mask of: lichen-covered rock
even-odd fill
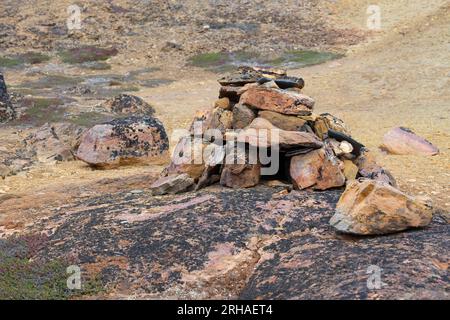
[[[267,120],[277,127],[283,130],[292,131],[305,131],[306,127],[307,121],[298,117],[284,115],[276,112],[270,111],[259,111],[258,116]]]
[[[242,129],[246,127],[254,120],[256,116],[254,111],[248,107],[242,104],[236,104],[233,109],[233,118],[232,127],[235,129]]]
[[[210,115],[206,119],[204,125],[205,123],[205,129],[217,129],[221,131],[221,132],[225,132],[227,129],[231,129],[232,128],[233,118],[233,112],[219,107],[215,107],[211,112]]]
[[[314,105],[314,100],[308,96],[298,93],[277,89],[267,88],[259,86],[261,87],[252,87],[241,95],[240,103],[255,109],[272,111],[288,115],[306,115],[311,113]]]
[[[153,115],[155,111],[153,107],[139,97],[127,94],[122,94],[105,101],[99,106],[110,112],[120,114],[148,115]]]
[[[188,174],[184,173],[179,175],[172,175],[165,177],[160,178],[151,185],[150,188],[152,195],[176,194],[187,190],[194,185],[194,180]]]
[[[242,86],[248,83],[253,83],[258,81],[263,75],[262,73],[258,71],[251,67],[243,66],[236,70],[220,78],[218,81],[222,86]]]
[[[403,155],[409,155],[407,154],[418,155],[432,156],[439,153],[439,149],[430,142],[423,138],[417,135],[411,130],[407,128],[401,127],[396,128],[392,129],[385,134],[383,138],[383,142],[381,148],[392,154]]]
[[[341,196],[337,204],[335,214],[330,220],[330,224],[339,231],[352,234],[367,235],[383,234],[401,231],[413,227],[424,227],[430,223],[432,216],[432,207],[430,201],[415,198],[408,195],[393,187],[386,183],[373,180],[364,179],[351,182]]]
[[[169,146],[168,137],[162,124],[158,119],[151,117],[133,117],[116,119],[107,123],[96,125],[83,134],[80,145],[76,154],[77,158],[93,166],[106,167],[140,162],[147,163],[159,161],[167,155]]]
[[[16,113],[10,99],[10,97],[8,94],[6,85],[3,74],[1,72],[0,75],[0,123],[8,122],[9,121],[15,119],[16,115]]]
[[[325,147],[320,149],[311,151],[309,153],[293,156],[291,159],[289,172],[295,187],[299,189],[303,189],[312,187],[314,189],[323,190],[331,188],[343,186],[345,183],[345,177],[342,171],[344,168],[343,163],[331,153],[333,152]]]

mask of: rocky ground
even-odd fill
[[[65,27],[69,2],[36,0],[20,3],[4,0],[0,6],[0,64],[19,119],[0,125],[0,174],[8,176],[0,182],[0,266],[6,271],[0,281],[0,297],[49,297],[158,298],[448,298],[448,283],[449,137],[447,132],[450,100],[448,65],[449,8],[445,1],[428,1],[426,5],[417,1],[379,2],[382,9],[382,29],[376,33],[365,28],[367,1],[329,1],[241,2],[234,7],[213,0],[206,5],[193,1],[147,1],[81,2],[83,29],[70,32]],[[400,189],[411,194],[431,196],[436,209],[432,223],[427,228],[383,237],[357,238],[336,234],[328,224],[341,190],[318,192],[299,191],[287,192],[281,187],[260,186],[250,190],[229,190],[214,186],[197,192],[174,196],[151,196],[147,188],[158,176],[163,166],[130,165],[108,170],[96,170],[79,161],[60,162],[46,155],[47,145],[34,144],[40,131],[47,138],[57,133],[53,146],[63,142],[68,160],[72,157],[72,142],[66,138],[95,124],[121,116],[102,105],[105,100],[121,93],[130,93],[141,97],[150,104],[170,135],[174,129],[188,127],[196,111],[210,106],[218,95],[217,72],[242,59],[269,61],[284,60],[286,51],[312,49],[346,55],[340,59],[299,69],[295,63],[289,72],[306,80],[304,92],[315,99],[317,112],[329,112],[343,119],[352,130],[352,135],[376,153],[379,160],[396,178]],[[441,151],[437,156],[389,155],[378,149],[386,132],[396,126],[406,126],[432,142]],[[87,286],[83,292],[74,293],[65,291],[65,266],[80,263]],[[366,286],[370,265],[382,267],[382,289],[371,290]],[[87,45],[89,55],[96,55],[101,60],[82,62],[73,61],[86,54],[76,49]],[[71,124],[56,131],[43,127],[46,122]],[[223,51],[235,53],[232,59],[220,55],[198,56]],[[54,281],[63,283],[56,291],[45,287]],[[18,265],[37,272],[16,273]],[[36,276],[43,270],[52,270],[44,280]]]

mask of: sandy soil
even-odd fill
[[[366,42],[349,47],[345,58],[320,65],[289,71],[294,75],[301,75],[306,81],[305,93],[316,99],[316,111],[332,113],[342,118],[352,130],[353,136],[370,148],[377,151],[380,162],[390,170],[399,182],[400,188],[410,193],[430,196],[438,207],[450,210],[449,184],[450,172],[450,142],[448,130],[450,113],[450,76],[448,43],[450,43],[450,6],[444,1],[427,1],[426,5],[421,1],[391,1],[378,1],[382,11],[382,31],[372,32]],[[106,178],[114,179],[148,174],[154,176],[161,167],[131,167],[105,171],[95,171],[78,161],[54,166],[43,166],[0,181],[0,195],[23,197],[24,206],[32,206],[40,194],[46,201],[59,199],[63,202],[69,200],[61,195],[61,191],[86,186]],[[167,75],[179,79],[169,85],[145,89],[135,93],[156,107],[157,114],[169,132],[189,124],[195,111],[210,106],[216,98],[219,86],[216,81],[217,75],[200,69],[179,70],[168,63],[168,68],[164,71]],[[391,128],[399,125],[408,127],[437,145],[441,151],[439,155],[432,157],[398,156],[386,155],[378,150],[383,134]],[[331,13],[331,21],[337,26],[348,26],[363,29],[365,24],[365,11],[368,1],[329,1],[323,4]],[[148,62],[139,60],[143,52],[137,52],[125,63],[120,62],[118,56],[112,59],[113,72],[123,72],[137,64]],[[16,211],[14,207],[7,207],[10,202],[6,200],[1,203],[3,213]],[[19,82],[21,76],[7,72],[12,84]],[[11,129],[1,129],[4,138],[12,133]],[[22,217],[25,223],[30,221],[32,217]],[[3,149],[8,146],[2,143]]]

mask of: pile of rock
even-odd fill
[[[431,220],[431,209],[430,204],[405,195],[396,189],[396,182],[390,173],[377,164],[372,153],[352,138],[349,130],[342,120],[328,113],[318,114],[313,113],[314,100],[302,93],[304,79],[288,76],[284,70],[250,67],[241,67],[236,71],[218,80],[221,85],[218,99],[211,110],[199,112],[187,133],[178,142],[169,165],[162,173],[162,177],[151,186],[152,194],[176,193],[199,188],[218,182],[222,185],[233,188],[246,188],[255,186],[263,179],[290,181],[295,189],[308,189],[323,190],[349,185],[330,224],[340,231],[359,234],[370,234],[390,232],[426,225]],[[396,204],[384,205],[388,200],[394,200]],[[366,227],[360,227],[357,223],[363,223]]]
[[[12,120],[16,117],[16,114],[10,99],[10,97],[7,91],[7,89],[3,74],[0,73],[0,123],[3,123]]]

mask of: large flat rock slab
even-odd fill
[[[443,298],[448,294],[448,223],[438,214],[428,228],[381,237],[350,237],[337,234],[328,223],[342,190],[330,190],[323,192],[297,191],[288,192],[281,187],[275,188],[264,186],[237,190],[213,186],[197,192],[191,192],[179,195],[151,196],[149,190],[104,193],[83,198],[54,209],[48,219],[37,221],[29,231],[49,233],[48,244],[36,255],[42,259],[70,257],[71,264],[80,265],[83,275],[94,274],[100,279],[105,290],[101,295],[107,298],[178,298],[312,299]],[[367,269],[374,265],[381,267],[382,289],[372,290],[367,287]]]

